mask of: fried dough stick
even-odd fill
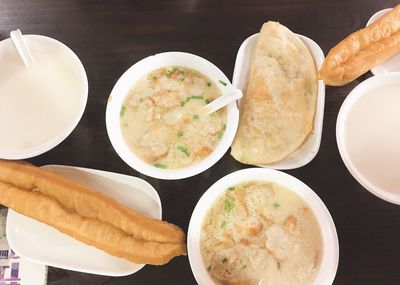
[[[324,80],[325,84],[333,86],[342,86],[352,81],[369,70],[373,67],[385,61],[396,54],[400,52],[400,5],[397,5],[389,12],[375,22],[364,28],[352,33],[330,50],[319,72],[320,78]]]
[[[110,224],[139,240],[148,241],[154,241],[168,243],[185,243],[185,234],[179,227],[160,220],[149,218],[137,213],[121,204],[115,200],[75,181],[70,180],[29,164],[14,161],[0,160],[0,181],[28,191],[36,190],[44,195],[57,200],[63,207],[84,217],[96,219]]]
[[[112,255],[123,258],[135,263],[143,263],[157,265],[161,265],[166,263],[175,256],[186,254],[185,244],[181,243],[163,243],[151,241],[141,241],[136,239],[110,224],[91,218],[83,217],[76,213],[68,211],[59,202],[36,191],[26,191],[0,181],[0,203],[14,210],[19,213],[44,223],[76,239],[85,243],[96,247]]]

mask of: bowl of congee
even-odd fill
[[[209,113],[205,111],[205,106],[222,96],[241,91],[234,89],[225,74],[213,64],[205,59],[192,54],[180,52],[166,52],[147,57],[130,67],[120,78],[115,85],[109,97],[106,113],[106,122],[108,135],[113,146],[120,157],[130,166],[136,170],[148,176],[163,179],[180,179],[192,176],[205,171],[217,162],[228,150],[235,136],[238,124],[239,114],[236,102],[231,103],[215,112]]]
[[[329,212],[319,197],[304,183],[292,176],[276,170],[256,168],[249,168],[234,172],[218,180],[205,192],[196,205],[191,218],[188,231],[188,254],[191,267],[196,280],[200,284],[298,285],[329,285],[333,283],[338,266],[339,248],[335,226]]]

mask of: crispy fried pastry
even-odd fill
[[[28,190],[36,190],[47,196],[56,200],[67,209],[76,212],[80,215],[85,217],[98,219],[101,221],[109,223],[131,235],[137,239],[142,240],[177,243],[185,242],[185,236],[182,230],[176,226],[163,221],[158,220],[145,217],[122,205],[117,201],[75,181],[70,180],[34,166],[24,163],[12,161],[0,160],[0,181]]]
[[[319,77],[324,80],[325,84],[335,86],[342,86],[352,81],[369,70],[373,67],[382,63],[400,51],[400,4],[375,22],[364,28],[352,33],[330,50],[319,72]]]
[[[264,24],[259,35],[251,62],[247,87],[240,108],[241,115],[238,130],[231,149],[231,155],[237,160],[243,163],[257,165],[270,164],[281,160],[299,148],[309,136],[313,128],[314,118],[316,107],[318,87],[317,82],[317,72],[313,58],[308,49],[298,36],[279,23],[270,21]]]
[[[166,263],[175,256],[186,254],[185,235],[179,227],[166,222],[142,216],[113,199],[74,181],[67,179],[31,165],[19,162],[0,160],[0,203],[22,214],[47,224],[62,232],[67,234],[76,239],[85,243],[96,247],[110,254],[127,259],[135,263],[144,263],[158,265]]]

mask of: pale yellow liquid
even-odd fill
[[[354,165],[365,178],[375,185],[387,191],[394,193],[400,193],[400,86],[393,86],[379,87],[370,91],[359,99],[353,106],[348,115],[346,122],[346,144],[350,159]]]
[[[66,51],[55,44],[28,40],[31,53],[35,61],[35,65],[28,71],[12,46],[11,42],[0,51],[0,149],[14,150],[31,148],[36,147],[54,138],[70,125],[80,111],[82,93],[84,93],[80,71]]]

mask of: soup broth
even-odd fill
[[[211,153],[219,143],[224,133],[226,126],[226,112],[224,108],[210,115],[205,115],[201,108],[223,94],[209,78],[197,71],[183,67],[178,66],[156,69],[139,80],[132,88],[123,103],[120,113],[120,123],[123,136],[130,149],[143,160],[159,168],[182,168],[198,162]]]
[[[282,186],[273,183],[252,181],[230,187],[217,199],[208,212],[203,224],[200,244],[204,264],[210,275],[217,284],[237,284],[300,285],[311,284],[319,268],[322,254],[322,238],[318,222],[312,211],[300,197]]]

